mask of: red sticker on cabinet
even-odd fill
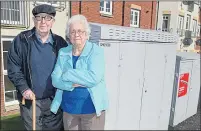
[[[185,74],[181,74],[179,80],[179,84],[178,97],[179,97],[183,96],[187,94],[188,85],[189,77],[189,73],[183,73]]]

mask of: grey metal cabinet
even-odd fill
[[[170,121],[169,126],[174,126],[178,124],[197,113],[198,101],[200,89],[200,55],[195,53],[189,53],[184,52],[180,53],[177,53],[177,61],[175,73],[176,73],[175,79],[174,88],[172,99],[171,112],[170,117]]]
[[[129,130],[148,129],[168,129],[169,118],[171,103],[171,99],[174,76],[174,69],[176,58],[175,59],[176,53],[176,45],[170,43],[170,44],[157,43],[157,44],[147,42],[130,42],[112,41],[106,40],[108,41],[100,41],[99,45],[103,47],[105,52],[106,72],[106,84],[109,94],[109,100],[110,104],[109,109],[106,113],[106,129],[116,129],[121,130],[125,129]]]
[[[176,44],[173,36],[169,34],[160,33],[153,31],[123,27],[98,24],[96,23],[91,25],[92,29],[92,32],[90,40],[97,43],[100,46],[104,48],[106,66],[105,71],[106,85],[109,96],[109,108],[106,112],[106,118],[105,129],[120,130],[137,130],[150,129],[155,130],[159,129],[164,130],[168,129],[171,101],[173,86],[176,55]]]

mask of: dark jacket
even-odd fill
[[[28,30],[20,33],[20,34],[15,37],[9,50],[7,58],[8,58],[7,65],[8,77],[12,83],[13,83],[16,88],[17,92],[17,96],[20,101],[21,101],[22,97],[22,93],[26,90],[29,89],[33,90],[32,85],[31,70],[30,61],[31,49],[31,45],[34,39],[36,39],[35,32],[35,28],[31,29],[33,30]],[[53,46],[53,51],[56,55],[56,57],[57,57],[59,49],[67,46],[67,42],[60,36],[56,35],[51,32],[54,41]]]

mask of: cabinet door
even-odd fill
[[[200,60],[195,60],[194,62],[193,60],[193,65],[192,74],[190,78],[189,92],[188,101],[188,105],[186,113],[186,119],[192,116],[197,113],[198,102],[200,89]]]
[[[176,95],[175,108],[174,117],[173,126],[177,125],[186,119],[186,112],[188,104],[187,101],[188,103],[189,89],[189,83],[190,83],[189,81],[191,77],[192,63],[192,61],[190,61],[184,60],[186,61],[181,61],[180,66],[178,82]],[[183,83],[186,83],[184,86]]]
[[[176,44],[165,44],[162,49],[165,54],[165,63],[164,78],[162,87],[163,89],[161,97],[162,96],[161,100],[160,112],[158,122],[159,122],[157,130],[168,130],[169,120],[170,116],[170,112],[172,99],[172,95],[174,84],[175,69],[176,59]]]
[[[160,44],[146,44],[146,56],[145,61],[144,80],[143,94],[142,101],[141,115],[140,124],[140,130],[155,130],[158,128],[160,113],[160,108],[162,100],[163,90],[163,88],[166,64],[166,58],[165,53],[163,49],[165,45],[158,43]]]
[[[120,44],[120,86],[119,95],[118,102],[119,100],[118,111],[117,128],[115,129],[122,130],[138,130],[139,128],[140,113],[141,103],[142,88],[143,80],[144,60],[145,56],[145,44],[137,42],[129,43],[124,42]]]
[[[109,100],[109,108],[106,112],[106,119],[105,126],[105,130],[114,130],[116,126],[117,108],[117,102],[119,86],[119,42],[109,41],[105,42],[103,41],[99,43],[100,46],[104,48],[105,62],[105,75],[106,87],[108,92]]]

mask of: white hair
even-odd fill
[[[66,34],[67,38],[70,38],[70,25],[75,22],[81,22],[83,25],[85,29],[86,33],[86,34],[89,40],[90,32],[91,34],[91,29],[87,20],[85,16],[78,14],[79,15],[75,15],[70,18],[67,23],[66,28]]]

